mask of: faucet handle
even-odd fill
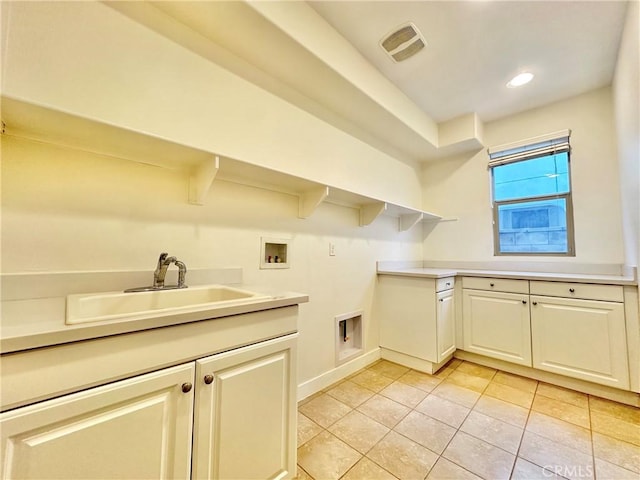
[[[158,261],[158,265],[160,265],[164,262],[168,255],[168,253],[166,252],[164,252],[160,254]]]

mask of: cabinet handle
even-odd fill
[[[441,298],[438,300],[441,302],[443,302],[443,299]]]
[[[574,294],[575,290],[574,288],[570,288],[569,290],[572,294],[573,292]]]
[[[522,300],[522,303],[525,304],[528,302],[526,300]]]
[[[208,385],[214,382],[214,376],[210,374],[208,374],[204,376],[204,383]]]
[[[184,383],[183,383],[181,387],[183,393],[187,393],[190,392],[193,386],[192,383],[188,382]]]
[[[494,287],[494,283],[490,283],[490,287]]]
[[[537,302],[535,301],[531,303],[535,306],[536,304],[537,306]]]
[[[449,281],[448,283],[447,281],[446,286],[450,286],[451,285]]]

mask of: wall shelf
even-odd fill
[[[2,97],[2,120],[6,126],[3,135],[12,136],[136,162],[172,169],[189,175],[189,185],[186,197],[188,202],[195,205],[203,205],[214,181],[221,180],[299,196],[298,218],[309,218],[323,202],[359,209],[359,225],[363,227],[372,224],[381,214],[398,218],[398,231],[407,231],[422,221],[433,222],[443,220],[438,215],[418,209],[400,205],[271,169],[186,146],[164,139],[46,108],[7,97]]]

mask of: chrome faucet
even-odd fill
[[[187,269],[185,264],[174,256],[169,257],[167,252],[162,252],[159,257],[153,277],[153,285],[151,286],[133,288],[125,290],[126,293],[133,292],[153,291],[155,290],[172,289],[187,288],[185,281]],[[178,277],[178,284],[176,285],[165,286],[165,278],[168,268],[173,263],[179,268]]]

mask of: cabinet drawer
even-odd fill
[[[535,295],[596,300],[616,302],[623,302],[623,287],[616,285],[603,285],[576,283],[537,281],[531,281],[530,286],[531,294]]]
[[[454,288],[455,282],[455,281],[454,277],[447,277],[445,278],[441,278],[436,280],[436,292],[447,290]]]
[[[499,278],[471,277],[463,277],[463,289],[470,289],[516,293],[529,294],[529,284],[528,280],[501,279]]]

